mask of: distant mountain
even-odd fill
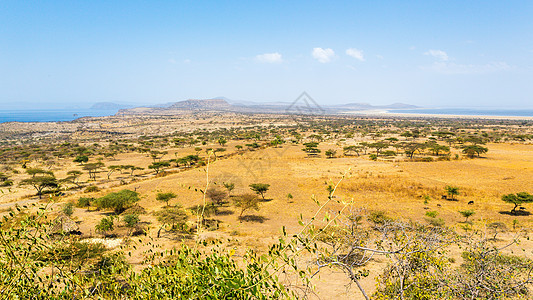
[[[90,109],[97,110],[117,110],[130,108],[134,107],[133,105],[121,104],[114,103],[110,102],[100,102],[93,104],[90,108]]]
[[[232,100],[222,96],[210,99],[192,99],[176,102],[121,110],[119,114],[138,114],[169,115],[178,114],[187,111],[228,111],[246,113],[295,113],[291,108],[298,107],[297,112],[301,111],[306,112],[305,107],[310,105],[315,107],[311,107],[310,111],[315,111],[318,109],[323,113],[329,114],[344,113],[351,111],[365,111],[395,109],[413,109],[419,107],[412,105],[399,103],[377,106],[366,103],[353,103],[338,105],[319,105],[315,103],[310,103],[305,101],[301,103],[277,102],[256,102],[240,100]]]
[[[383,106],[383,108],[394,109],[411,109],[420,108],[420,107],[413,105],[401,103],[394,103],[390,105]]]
[[[190,99],[183,101],[177,102],[168,107],[169,109],[186,110],[225,110],[229,109],[233,106],[226,101],[227,100],[221,99]]]

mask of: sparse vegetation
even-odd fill
[[[129,130],[144,134],[120,133],[121,117],[94,119],[108,134],[83,129],[61,140],[49,136],[13,138],[5,131],[6,140],[0,147],[0,196],[2,201],[0,230],[7,243],[0,243],[0,270],[0,288],[7,299],[23,293],[44,293],[53,298],[120,298],[163,297],[171,290],[185,297],[223,298],[228,295],[240,298],[291,296],[303,297],[315,283],[317,295],[324,298],[341,297],[327,283],[332,280],[354,287],[344,292],[350,297],[422,299],[449,298],[464,294],[471,298],[530,298],[531,281],[524,275],[531,271],[531,254],[520,250],[532,247],[522,231],[530,231],[531,221],[527,207],[531,195],[520,191],[530,189],[531,122],[512,120],[456,120],[331,116],[292,116],[289,123],[283,115],[217,115],[207,111],[189,115],[144,117],[142,123],[132,117]],[[337,267],[348,275],[344,278],[319,271],[322,282],[316,281],[313,272]],[[54,201],[53,212],[30,206],[40,202],[34,195]],[[337,186],[330,181],[351,165],[349,175]],[[315,257],[312,273],[297,264]],[[70,130],[68,121],[54,135]],[[278,234],[285,224],[291,233]],[[80,119],[75,128],[84,128],[85,121]],[[177,194],[186,211],[174,201]],[[295,228],[298,221],[303,226],[301,232]],[[106,239],[93,238],[94,231]],[[246,249],[257,249],[258,253],[246,253]],[[206,276],[216,281],[206,284]],[[48,222],[54,218],[53,231]]]
[[[512,194],[507,194],[502,196],[502,200],[505,202],[510,203],[515,205],[511,211],[512,214],[517,214],[516,209],[521,205],[527,203],[532,203],[533,201],[533,195],[530,194],[526,192],[518,192],[520,193]]]
[[[169,201],[177,197],[177,195],[171,192],[161,193],[161,192],[156,194],[156,200],[163,202],[165,202],[167,207],[169,206]]]
[[[259,200],[256,195],[250,194],[242,194],[244,195],[239,195],[233,198],[234,205],[238,208],[240,209],[239,219],[240,217],[241,219],[245,211],[247,211],[251,209],[258,211],[259,209]]]
[[[261,196],[264,201],[265,199],[264,194],[267,192],[270,186],[269,184],[260,183],[250,184],[250,189],[256,193],[257,194]]]

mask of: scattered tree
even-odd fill
[[[114,228],[114,224],[112,215],[108,217],[102,218],[99,223],[95,226],[95,230],[98,232],[102,233],[102,234],[105,238],[107,235],[106,233],[113,230]]]
[[[521,205],[525,203],[532,203],[533,201],[533,195],[530,194],[526,192],[518,192],[520,193],[512,194],[507,194],[502,196],[502,200],[505,202],[510,203],[515,205],[511,211],[512,214],[516,214],[516,208]]]
[[[45,175],[43,176],[37,176],[30,178],[21,180],[19,184],[20,185],[22,186],[29,185],[35,188],[39,197],[40,200],[42,197],[43,192],[47,189],[57,189],[59,186],[57,179],[52,175]]]
[[[73,161],[74,162],[76,162],[82,164],[88,162],[89,158],[88,156],[84,155],[80,155],[76,157]]]
[[[212,187],[210,187],[206,192],[206,196],[214,203],[219,206],[223,204],[227,196],[227,194],[226,192],[216,188]]]
[[[468,146],[464,146],[462,152],[468,156],[469,158],[473,158],[477,155],[479,158],[480,156],[480,155],[485,153],[488,152],[488,148],[477,145],[466,145]]]
[[[468,221],[468,218],[474,214],[475,214],[475,211],[473,210],[462,210],[464,211],[459,211],[460,214],[464,217],[465,217],[465,223],[469,222]]]
[[[147,167],[150,169],[151,169],[155,170],[156,174],[156,175],[163,171],[165,167],[169,167],[170,165],[170,163],[166,161],[158,161],[153,163]]]
[[[223,183],[223,186],[227,189],[228,193],[228,196],[231,196],[231,192],[234,190],[235,186],[235,184],[231,182],[226,182],[228,183]]]
[[[96,176],[100,171],[100,169],[104,167],[104,163],[100,162],[95,162],[97,163],[88,163],[84,165],[83,169],[87,171],[88,171],[90,180],[96,181]]]
[[[166,225],[171,225],[171,230],[183,230],[185,226],[185,222],[188,220],[188,215],[182,209],[177,207],[168,208],[155,212],[154,214],[157,218],[157,220],[163,225],[159,229],[157,235],[159,239],[161,231]]]
[[[336,154],[336,151],[332,149],[328,149],[325,153],[325,155],[329,158],[334,158]]]
[[[445,187],[445,189],[449,197],[450,195],[451,199],[451,200],[455,200],[454,196],[459,195],[459,189],[458,187],[450,186],[449,185]]]
[[[167,192],[165,193],[157,193],[156,198],[156,200],[163,202],[167,202],[166,203],[167,208],[169,205],[169,201],[177,197],[177,195],[171,192]]]
[[[251,184],[249,185],[250,189],[256,193],[256,194],[261,195],[262,199],[265,200],[264,194],[267,192],[270,186],[269,184],[257,183],[253,184]]]
[[[241,211],[238,218],[242,218],[244,212],[250,209],[253,209],[257,211],[259,210],[259,200],[256,195],[252,194],[242,194],[244,195],[240,195],[233,198],[234,204],[236,207],[240,208]]]
[[[128,214],[123,217],[123,220],[126,226],[129,230],[128,235],[130,235],[133,229],[134,228],[135,228],[140,221],[139,216],[136,214]]]

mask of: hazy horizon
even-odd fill
[[[0,109],[87,108],[98,101],[137,105],[151,105],[193,99],[207,99],[222,96],[232,99],[259,102],[292,102],[305,90],[320,104],[369,103],[373,105],[385,105],[399,102],[424,107],[533,108],[533,1],[458,1],[409,3],[392,1],[366,3],[349,1],[328,2],[308,1],[255,3],[245,2],[221,2],[199,3],[191,1],[147,3],[94,1],[85,3],[62,1],[31,3],[16,1],[2,1],[0,14]]]

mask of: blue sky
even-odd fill
[[[533,1],[470,1],[171,1],[0,1],[0,108],[78,106],[87,107],[96,102],[108,101],[121,103],[150,104],[223,96],[233,99],[261,102],[293,100],[306,90],[319,104],[359,102],[382,104],[401,102],[423,106],[533,107]]]

